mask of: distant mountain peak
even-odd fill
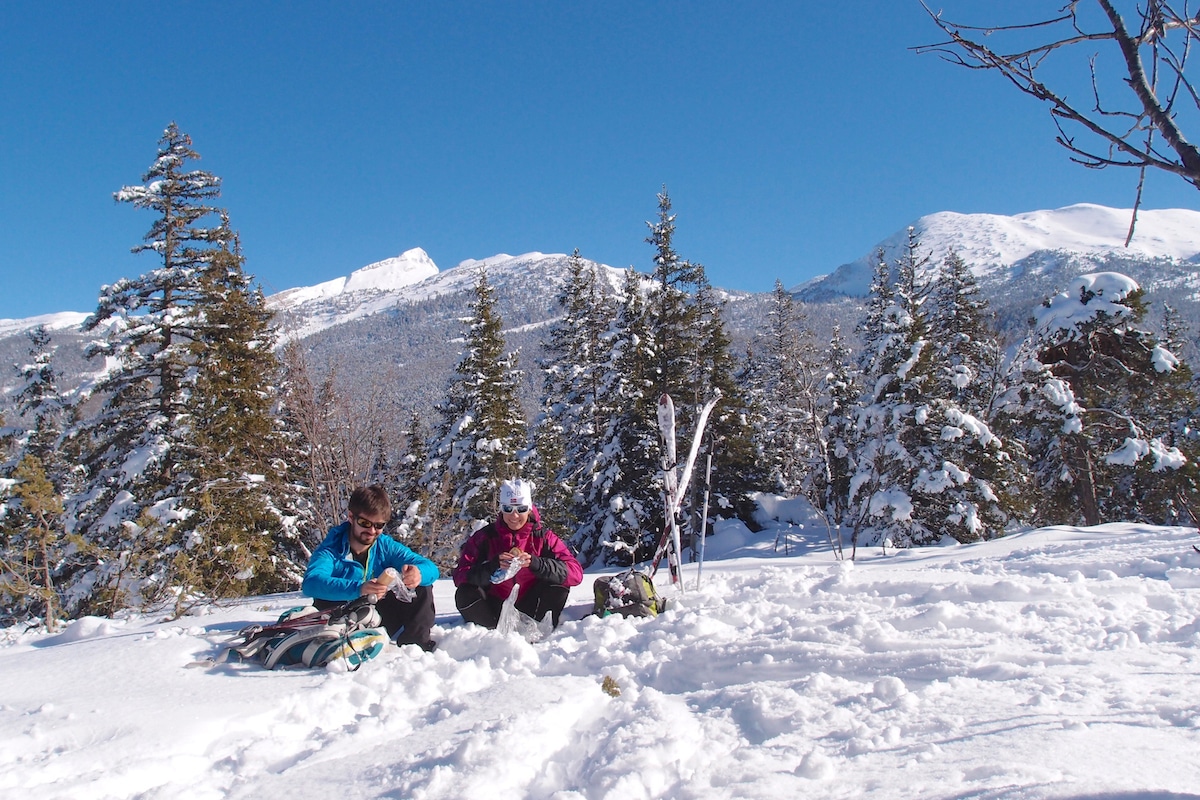
[[[379,261],[356,270],[347,278],[343,292],[352,292],[374,290],[388,291],[408,286],[430,277],[438,273],[438,268],[424,250],[418,247],[408,250],[396,257]]]
[[[1034,211],[1012,216],[939,212],[922,217],[911,225],[921,245],[921,255],[929,257],[931,266],[940,265],[951,250],[957,253],[979,278],[990,276],[1002,281],[1021,271],[1022,262],[1051,254],[1064,254],[1063,262],[1069,261],[1083,271],[1089,271],[1088,263],[1109,258],[1186,261],[1200,255],[1200,212],[1187,209],[1139,210],[1134,235],[1127,248],[1125,242],[1133,211],[1083,203],[1057,209]],[[834,272],[795,287],[793,291],[805,300],[820,300],[840,296],[866,296],[880,248],[890,264],[902,254],[908,238],[907,226],[873,247],[860,259],[838,267]]]
[[[424,250],[418,247],[406,251],[398,256],[370,264],[354,271],[348,276],[340,277],[311,286],[283,290],[268,297],[268,303],[275,311],[285,311],[316,302],[320,303],[338,299],[340,296],[364,293],[388,293],[422,281],[438,273],[438,268]]]

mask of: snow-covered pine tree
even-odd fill
[[[488,280],[486,270],[481,269],[477,280],[471,318],[465,321],[468,325],[464,351],[448,387],[445,399],[437,408],[441,421],[433,437],[423,484],[432,491],[448,476],[452,488],[451,507],[463,529],[451,536],[439,536],[431,556],[441,563],[452,559],[471,522],[492,519],[498,512],[496,498],[500,482],[520,474],[518,457],[527,440],[527,426],[518,396],[521,374],[517,366],[517,352],[506,352],[501,319],[495,309],[495,292]]]
[[[914,517],[925,530],[947,534],[964,543],[1000,536],[1018,508],[1015,503],[1021,496],[1019,470],[1001,438],[992,432],[991,421],[998,394],[1002,354],[997,334],[988,322],[989,313],[972,272],[957,253],[950,252],[922,309],[929,326],[928,342],[933,354],[933,374],[926,390],[927,397],[918,408],[920,470],[913,488]]]
[[[184,605],[190,596],[231,597],[289,590],[297,584],[307,559],[295,521],[294,502],[287,480],[287,436],[281,432],[275,412],[282,369],[274,350],[273,314],[243,268],[244,260],[234,238],[234,248],[221,247],[200,273],[200,305],[203,311],[191,344],[196,376],[188,402],[189,422],[179,449],[179,466],[184,476],[180,502],[189,515],[179,523],[173,577],[181,586],[179,600]]]
[[[609,361],[603,377],[601,393],[606,423],[597,452],[597,463],[579,490],[586,497],[575,543],[583,562],[627,565],[652,557],[662,523],[662,474],[658,460],[660,451],[657,418],[657,396],[651,399],[655,383],[655,351],[647,317],[642,276],[630,268],[626,273],[612,330],[606,336],[609,346]]]
[[[767,469],[770,488],[774,491],[793,496],[804,493],[806,481],[812,473],[817,454],[815,422],[816,384],[821,372],[811,334],[791,293],[777,279],[773,290],[766,328],[755,336],[755,347],[750,355],[752,380],[748,382],[762,410],[762,421],[756,433],[763,462]]]
[[[856,472],[854,445],[858,440],[856,428],[858,403],[862,392],[859,374],[855,368],[850,350],[841,333],[840,326],[835,325],[832,332],[823,376],[817,389],[820,458],[805,484],[808,488],[805,495],[811,498],[815,507],[823,511],[826,520],[839,528],[849,520],[851,481]]]
[[[1035,519],[1047,522],[1097,524],[1104,521],[1125,520],[1167,523],[1186,518],[1180,498],[1195,497],[1198,487],[1195,442],[1186,437],[1172,438],[1177,421],[1196,407],[1190,369],[1146,331],[1138,327],[1146,312],[1142,290],[1127,276],[1109,272],[1079,276],[1067,291],[1047,300],[1039,311],[1027,348],[1036,355],[1036,363],[1023,361],[1027,378],[1017,396],[1025,401],[1023,425],[1029,430],[1027,444],[1044,499]]]
[[[645,241],[654,247],[653,289],[646,304],[649,329],[655,340],[655,370],[651,403],[656,406],[659,397],[665,393],[689,398],[689,405],[703,394],[704,387],[693,386],[697,372],[696,355],[700,347],[700,309],[691,299],[691,292],[697,281],[697,266],[680,258],[674,249],[675,217],[671,212],[671,201],[665,187],[658,197],[658,220],[646,223],[651,232]],[[680,408],[680,415],[690,423],[691,414]],[[681,426],[681,433],[691,428]]]
[[[873,498],[882,485],[883,477],[881,473],[884,427],[888,409],[878,404],[885,398],[883,394],[893,376],[891,369],[902,360],[904,340],[896,303],[890,267],[881,248],[875,255],[875,265],[867,295],[866,312],[857,330],[863,345],[857,357],[857,372],[861,375],[862,391],[849,414],[853,419],[841,426],[841,432],[852,437],[846,443],[849,450],[847,462],[853,470],[848,484],[845,503],[847,512],[844,524],[853,529],[852,545],[857,545],[860,536],[871,524]]]
[[[862,330],[864,345],[861,361],[865,389],[854,427],[856,434],[853,459],[856,471],[851,481],[850,494],[854,530],[852,543],[856,546],[863,532],[869,530],[874,541],[901,547],[937,540],[939,533],[926,527],[914,515],[914,492],[921,469],[926,466],[920,449],[929,443],[921,428],[928,411],[928,390],[932,381],[933,362],[923,310],[924,288],[918,285],[918,276],[928,260],[920,255],[916,234],[910,227],[908,243],[895,266],[895,281],[880,252],[870,292],[867,317]]]
[[[734,358],[723,318],[724,305],[707,279],[704,267],[698,264],[694,266],[694,291],[692,302],[696,310],[696,327],[693,378],[682,389],[681,398],[690,396],[693,436],[698,412],[715,393],[720,391],[720,399],[705,427],[702,454],[713,454],[710,508],[726,515],[735,513],[749,520],[753,505],[749,498],[751,493],[768,487],[768,478],[750,420],[755,414],[753,402],[742,381],[745,366]],[[686,510],[686,536],[693,537],[702,519],[704,480],[690,481],[690,510]],[[690,439],[680,439],[680,447],[686,454]],[[665,339],[662,346],[670,346]]]
[[[590,480],[598,455],[600,437],[607,421],[600,391],[609,350],[603,336],[613,320],[614,306],[607,283],[601,279],[598,266],[586,264],[576,250],[568,262],[567,279],[557,299],[563,315],[552,324],[544,348],[547,355],[543,365],[543,409],[534,429],[534,463],[530,475],[539,487],[539,508],[555,517],[552,528],[568,539],[575,532],[580,514],[586,513],[583,485]],[[556,453],[542,453],[547,447]]]
[[[532,481],[536,491],[536,502],[543,524],[568,541],[578,526],[578,520],[575,515],[576,503],[576,492],[569,476],[564,480],[563,476],[570,474],[565,465],[565,455],[569,441],[575,437],[561,427],[549,413],[550,407],[544,406],[532,433],[532,448],[525,459],[522,472],[525,478]]]
[[[435,497],[421,484],[428,458],[426,449],[430,434],[420,413],[411,408],[404,416],[406,420],[401,429],[404,446],[393,469],[388,476],[389,493],[395,504],[393,516],[399,518],[393,535],[418,552],[425,553],[430,549],[430,534],[440,525],[430,521],[430,512],[435,506],[444,509],[447,505],[444,498]]]
[[[67,422],[70,410],[59,389],[58,382],[60,374],[53,364],[53,351],[50,334],[42,324],[27,332],[31,345],[29,353],[31,361],[20,368],[23,384],[13,397],[23,418],[32,423],[23,452],[37,457],[55,485],[61,488],[65,469],[61,457],[60,440]]]
[[[741,373],[730,352],[730,342],[724,326],[722,305],[707,279],[703,266],[680,258],[674,247],[676,225],[669,196],[665,188],[658,196],[658,220],[646,223],[651,232],[645,241],[654,247],[652,286],[647,302],[648,326],[654,341],[655,367],[653,390],[647,394],[648,414],[655,418],[658,398],[667,393],[674,400],[677,416],[677,436],[680,443],[690,443],[699,411],[716,390],[723,393],[706,434],[709,452],[713,452],[713,483],[718,505],[744,511],[743,502],[750,491],[762,489],[765,481],[749,424],[748,401],[738,381]],[[697,481],[683,514],[687,521],[699,517],[701,482]]]
[[[171,537],[161,535],[180,518],[177,450],[188,423],[188,402],[195,378],[193,345],[202,315],[201,273],[232,235],[227,225],[203,223],[219,211],[208,203],[219,195],[220,179],[207,171],[187,169],[198,157],[188,136],[172,122],[160,139],[157,159],[143,176],[144,186],[126,186],[114,195],[116,200],[155,212],[156,217],[142,244],[133,252],[152,251],[161,264],[135,279],[122,279],[102,289],[96,312],[84,323],[83,329],[105,335],[88,348],[89,358],[106,360],[108,367],[94,390],[101,406],[92,418],[83,421],[74,434],[84,453],[88,484],[69,502],[68,513],[74,529],[106,554],[80,587],[82,605],[101,596],[108,609],[147,598],[166,589],[161,579],[170,558],[161,545]]]

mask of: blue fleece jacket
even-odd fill
[[[346,522],[331,529],[324,540],[311,555],[302,585],[302,593],[316,599],[339,602],[352,600],[360,596],[362,585],[370,578],[377,578],[388,566],[399,570],[406,565],[415,565],[421,571],[421,585],[431,585],[439,576],[439,570],[434,562],[416,553],[406,546],[387,535],[380,535],[368,551],[365,569],[354,557],[349,548],[350,523]]]

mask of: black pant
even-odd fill
[[[432,587],[421,585],[414,590],[415,596],[411,602],[403,602],[390,593],[378,600],[375,606],[388,633],[399,645],[416,644],[425,647],[431,643],[430,633],[436,617]],[[335,601],[313,599],[313,606],[320,611],[342,604]]]
[[[493,630],[497,627],[503,603],[502,599],[490,593],[486,588],[472,584],[464,584],[456,590],[455,603],[464,620]],[[538,621],[542,620],[548,612],[552,614],[552,625],[557,628],[570,591],[565,586],[537,581],[516,604],[516,609]]]

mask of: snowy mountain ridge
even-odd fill
[[[1076,276],[1087,272],[1128,270],[1145,287],[1169,291],[1176,297],[1200,298],[1200,211],[1177,209],[1139,211],[1135,234],[1128,247],[1123,246],[1132,211],[1081,203],[1060,209],[1034,211],[1013,216],[940,212],[922,217],[911,224],[931,265],[939,265],[952,249],[970,265],[986,291],[1010,300],[1021,315]],[[534,252],[466,260],[451,269],[440,270],[423,248],[416,247],[343,276],[309,286],[287,289],[268,296],[268,305],[277,312],[286,339],[304,338],[333,327],[389,311],[403,305],[471,291],[482,267],[488,271],[490,283],[544,296],[558,287],[565,276],[569,255]],[[907,241],[907,226],[870,249],[862,258],[792,288],[794,295],[809,303],[866,295],[877,254],[881,247],[889,263],[899,257]],[[77,329],[88,313],[64,312],[22,319],[0,319],[0,339],[19,336],[41,324],[54,331]],[[623,270],[603,265],[611,286],[619,289]],[[744,296],[745,292],[727,291],[729,297]]]
[[[309,287],[300,287],[281,291],[271,296],[270,300],[273,307],[277,309],[296,307],[307,303],[360,292],[368,293],[374,290],[386,292],[418,282],[437,273],[438,269],[423,249],[413,248],[396,257],[380,261],[361,268],[346,276],[341,277]]]
[[[1134,236],[1126,248],[1125,242],[1133,211],[1090,204],[1078,204],[1058,209],[1034,211],[1013,216],[940,212],[922,217],[911,225],[931,267],[940,266],[949,252],[957,252],[982,282],[1003,283],[1027,274],[1088,271],[1090,264],[1098,266],[1118,261],[1189,263],[1200,260],[1200,212],[1187,209],[1139,210]],[[796,286],[793,291],[806,301],[819,301],[838,296],[866,296],[880,248],[889,264],[900,257],[908,241],[907,227],[884,240],[856,261],[838,267],[834,272]]]
[[[27,318],[15,319],[0,319],[0,338],[22,334],[39,326],[44,326],[48,331],[67,330],[78,330],[84,321],[89,317],[90,313],[66,311],[39,315]]]
[[[525,291],[539,292],[554,291],[566,274],[569,255],[532,252],[517,256],[498,254],[482,260],[470,259],[441,272],[424,250],[415,247],[396,258],[365,267],[347,276],[315,286],[284,291],[268,297],[268,304],[278,315],[286,338],[304,338],[334,326],[390,310],[404,304],[416,303],[441,296],[472,292],[481,270],[486,270],[489,282],[495,287],[525,283]],[[601,265],[614,288],[619,285],[621,271]]]

